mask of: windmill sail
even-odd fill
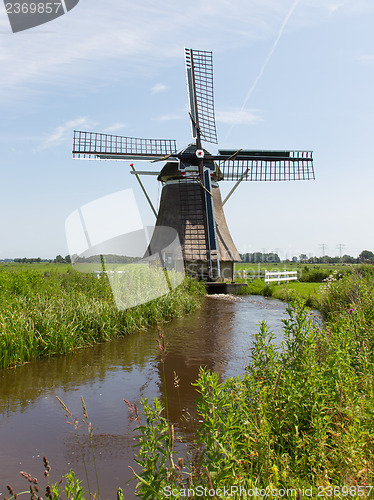
[[[214,108],[213,81],[213,65],[212,52],[189,49],[185,48],[185,58],[191,121],[192,123],[192,135],[195,140],[199,130],[203,140],[212,143],[217,143],[217,139]]]
[[[81,131],[74,131],[73,146],[73,158],[99,159],[114,160],[141,160],[146,161],[159,160],[173,155],[177,149],[175,140],[159,139],[145,139]]]
[[[311,180],[315,178],[314,173],[312,151],[241,151],[236,153],[229,150],[219,150],[220,156],[215,157],[224,181],[281,181],[304,180]]]

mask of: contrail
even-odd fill
[[[275,40],[257,76],[248,92],[240,110],[242,112],[246,106],[247,103],[257,85],[263,74],[277,46],[287,24],[294,11],[298,4],[300,0],[295,0],[285,18],[282,24],[276,39]],[[235,126],[234,123],[225,138],[225,142]]]

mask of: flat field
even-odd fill
[[[3,263],[3,261],[0,265],[0,270],[14,271],[25,270],[37,270],[41,272],[55,271],[65,273],[68,269],[72,269],[72,265],[63,263],[47,263],[49,262],[34,263],[26,264],[28,263],[9,262]]]
[[[293,262],[283,263],[285,262],[277,263],[260,263],[236,262],[234,268],[235,271],[243,270],[260,271],[268,270],[269,271],[291,271],[298,270],[298,272],[306,271],[319,270],[327,271],[332,272],[336,270],[340,272],[349,269],[353,269],[360,266],[356,264],[333,264],[329,263],[313,264],[291,263]]]

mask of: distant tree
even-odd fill
[[[342,256],[342,262],[348,264],[352,264],[357,263],[357,258],[351,257],[353,256],[347,255],[346,254]]]
[[[360,262],[374,263],[374,253],[368,250],[365,250],[360,253],[359,258]]]
[[[253,252],[255,253],[250,253],[240,254],[240,256],[243,262],[254,263],[276,263],[280,262],[280,259],[277,253],[271,253]]]
[[[299,255],[299,261],[303,263],[306,263],[308,260],[308,256],[306,254],[303,254]]]
[[[266,256],[266,262],[273,263],[279,263],[280,261],[280,259],[277,253],[268,253],[270,254],[265,254]]]
[[[53,260],[57,263],[65,263],[65,259],[60,255],[57,255],[55,259]]]
[[[65,262],[67,263],[71,263],[71,259],[70,255],[66,255],[65,258]]]

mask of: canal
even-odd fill
[[[135,423],[129,421],[129,412],[124,399],[139,405],[141,398],[164,398],[157,328],[152,328],[146,331],[79,351],[63,357],[35,361],[16,368],[0,371],[0,499],[8,495],[5,485],[10,483],[16,491],[28,490],[28,483],[18,472],[25,471],[43,481],[43,456],[47,456],[52,468],[51,481],[58,481],[71,467],[83,481],[85,476],[81,453],[81,447],[85,455],[92,490],[96,490],[93,462],[86,430],[80,428],[80,446],[73,426],[66,424],[67,419],[56,397],[60,398],[77,418],[82,419],[81,395],[85,400],[90,420],[94,427],[94,449],[102,499],[115,498],[116,488],[122,486],[126,500],[134,498],[135,481],[125,484],[132,476],[129,465],[134,466]],[[193,403],[197,395],[192,384],[197,378],[200,366],[204,366],[219,373],[221,379],[243,374],[249,359],[249,350],[260,321],[265,320],[275,335],[278,343],[282,338],[282,318],[287,305],[279,301],[258,296],[206,296],[200,309],[189,316],[177,319],[161,326],[168,345],[165,364],[167,393],[170,419],[179,427],[182,415],[193,414]],[[179,389],[175,389],[174,374],[179,378]]]

